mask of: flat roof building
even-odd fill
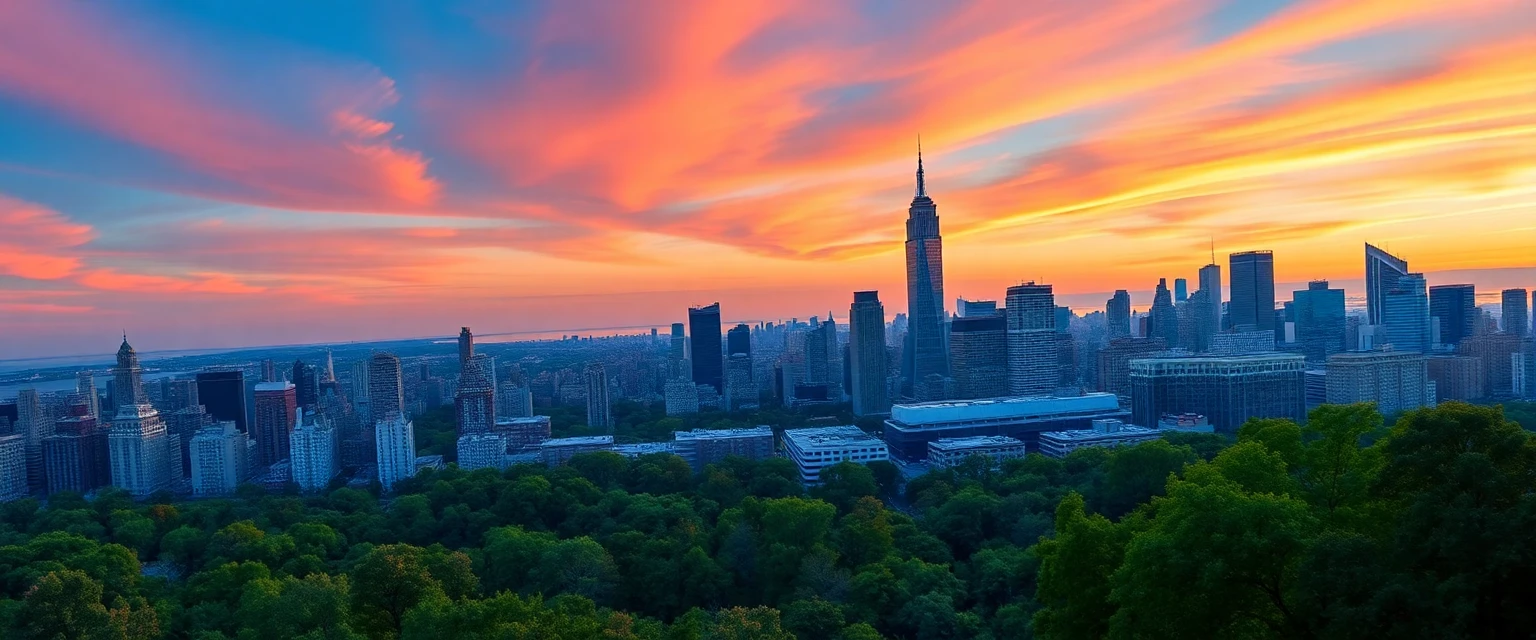
[[[564,464],[572,457],[579,454],[600,451],[609,451],[613,449],[613,436],[609,435],[587,436],[546,440],[539,445],[540,457],[546,466],[552,467]]]
[[[1119,420],[1093,420],[1092,429],[1048,432],[1040,434],[1040,453],[1055,458],[1064,458],[1074,450],[1085,447],[1113,447],[1133,445],[1161,438],[1163,433],[1159,430],[1125,424]]]
[[[1328,357],[1327,382],[1327,402],[1331,404],[1349,404],[1361,402],[1375,402],[1382,414],[1388,416],[1416,408],[1435,406],[1435,387],[1428,377],[1425,356],[1416,352],[1386,351],[1338,353]]]
[[[648,442],[644,443],[624,444],[613,445],[611,451],[630,458],[653,454],[675,454],[674,445],[670,442]]]
[[[509,450],[517,450],[536,446],[549,439],[551,432],[551,421],[549,416],[541,415],[521,418],[501,418],[496,420],[491,431],[504,437]]]
[[[802,482],[808,486],[820,483],[820,473],[823,468],[846,461],[864,464],[877,460],[888,460],[889,454],[886,443],[856,426],[840,426],[805,428],[784,430],[785,451],[799,469]]]
[[[1197,413],[1207,416],[1217,432],[1233,433],[1250,418],[1288,418],[1300,423],[1306,419],[1305,359],[1302,355],[1273,353],[1250,355],[1169,357],[1134,360],[1130,362],[1130,377],[1132,388],[1132,423],[1153,424],[1165,413]]]
[[[1005,460],[1023,457],[1026,453],[1026,445],[1022,440],[1005,436],[972,436],[970,437],[935,440],[928,445],[928,461],[931,467],[944,468],[952,467],[974,456],[988,457],[995,468]]]
[[[1079,396],[1013,397],[894,405],[891,416],[884,424],[884,438],[893,455],[906,460],[921,460],[928,454],[928,443],[938,440],[980,436],[1009,436],[1033,445],[1040,432],[1088,428],[1094,419],[1129,417],[1129,412],[1120,408],[1117,397],[1108,393],[1089,393]]]
[[[702,470],[705,466],[719,462],[728,456],[738,456],[754,460],[764,459],[773,455],[775,443],[773,429],[766,425],[752,428],[711,430],[705,429],[673,432],[675,453],[687,461],[696,472]]]

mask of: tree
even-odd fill
[[[1037,598],[1044,607],[1034,615],[1035,632],[1045,638],[1098,638],[1107,635],[1109,621],[1118,608],[1110,600],[1110,577],[1119,567],[1130,539],[1129,525],[1116,525],[1099,514],[1087,514],[1082,496],[1073,492],[1061,501],[1056,513],[1054,538],[1042,540],[1036,550],[1040,558]]]
[[[613,559],[601,545],[586,536],[558,542],[545,550],[532,577],[537,589],[547,596],[564,593],[580,596],[598,602],[607,602],[618,582],[618,575]]]
[[[1114,518],[1127,513],[1137,505],[1154,496],[1162,495],[1169,475],[1181,470],[1185,464],[1196,459],[1193,450],[1176,447],[1163,440],[1156,440],[1131,447],[1117,449],[1110,454],[1105,465],[1103,486],[1096,494],[1098,510],[1107,516]]]
[[[102,604],[104,593],[102,585],[80,570],[65,570],[46,573],[27,593],[18,615],[17,626],[26,637],[42,639],[83,638],[105,640],[145,640],[160,636],[157,614],[142,598],[128,599],[118,596],[110,609]]]
[[[783,608],[783,627],[801,640],[817,640],[834,637],[844,626],[845,618],[841,608],[830,602],[817,598],[795,600]]]
[[[441,586],[432,578],[421,548],[403,544],[378,546],[369,551],[351,571],[352,597],[352,608],[358,618],[358,629],[373,637],[393,636],[399,633],[406,612],[423,601],[444,597]]]
[[[1364,524],[1361,510],[1369,500],[1369,489],[1379,472],[1381,464],[1381,450],[1377,447],[1361,449],[1361,440],[1381,430],[1383,419],[1373,404],[1362,403],[1350,405],[1323,405],[1312,411],[1303,433],[1308,439],[1303,455],[1305,471],[1301,474],[1300,483],[1309,503],[1319,510],[1324,521],[1329,524],[1355,523]]]
[[[722,610],[717,613],[715,622],[708,637],[712,640],[796,640],[795,635],[781,627],[780,611],[772,608],[759,606],[750,608],[736,607]]]
[[[864,465],[856,462],[844,461],[825,468],[820,473],[821,484],[811,491],[813,496],[833,504],[841,514],[848,512],[856,501],[864,497],[872,497],[880,492],[872,471]]]
[[[1270,451],[1280,456],[1289,471],[1301,465],[1303,461],[1303,429],[1292,420],[1273,418],[1255,418],[1249,420],[1239,428],[1237,435],[1238,443],[1253,442],[1261,444]]]

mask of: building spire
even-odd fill
[[[916,177],[916,196],[921,197],[926,195],[924,173],[921,152],[921,142],[919,133],[918,140],[918,159]]]

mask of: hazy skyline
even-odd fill
[[[901,249],[918,133],[922,134],[928,186],[944,219],[946,305],[958,296],[999,299],[1018,280],[1049,282],[1068,305],[1121,288],[1148,292],[1159,277],[1194,279],[1214,237],[1219,265],[1235,250],[1273,249],[1277,283],[1360,279],[1363,241],[1388,247],[1436,284],[1473,281],[1484,295],[1536,282],[1536,6],[1525,0],[1119,1],[1073,3],[1021,1],[901,6],[882,3],[520,4],[417,5],[268,3],[241,7],[43,2],[0,5],[0,359],[111,351],[122,328],[149,350],[441,336],[466,323],[485,333],[680,322],[688,305],[721,301],[725,319],[845,314],[854,290],[876,289],[888,309],[906,308]]]

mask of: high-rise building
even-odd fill
[[[971,317],[997,315],[998,311],[997,301],[993,300],[969,300],[962,297],[956,299],[956,315],[959,317]]]
[[[1293,291],[1292,310],[1294,317],[1296,339],[1308,361],[1317,363],[1326,362],[1329,356],[1346,350],[1345,336],[1346,322],[1345,290],[1330,288],[1327,280],[1310,281],[1307,290]]]
[[[0,502],[8,502],[26,497],[30,493],[28,485],[27,445],[23,434],[14,432],[9,434],[0,434]]]
[[[1275,330],[1275,291],[1273,254],[1269,251],[1249,251],[1230,254],[1230,276],[1231,301],[1228,307],[1231,327],[1236,330]]]
[[[1367,303],[1367,323],[1374,326],[1383,324],[1385,320],[1386,298],[1387,293],[1398,286],[1399,278],[1409,275],[1408,262],[1366,242],[1365,247],[1365,280]]]
[[[458,351],[460,367],[464,367],[474,355],[474,350],[473,335],[469,327],[461,327],[461,331],[458,337]]]
[[[879,415],[889,412],[890,400],[887,394],[888,388],[889,367],[885,345],[885,322],[884,309],[876,291],[855,291],[849,314],[849,350],[851,386],[849,390],[855,415]]]
[[[90,415],[88,406],[81,402],[70,407],[70,415],[57,420],[52,434],[43,440],[44,465],[47,478],[47,490],[50,494],[62,491],[85,493],[109,484],[111,480],[107,433],[95,416]]]
[[[169,435],[157,410],[150,404],[142,384],[142,371],[136,353],[124,338],[118,352],[113,384],[117,399],[117,412],[108,437],[112,484],[128,491],[136,497],[145,497],[167,486],[180,477],[179,446]]]
[[[669,380],[664,385],[665,414],[669,416],[698,413],[699,409],[699,397],[698,386],[690,380],[685,378]]]
[[[1009,394],[1018,396],[1041,395],[1049,394],[1055,387],[1058,379],[1055,327],[1055,303],[1051,285],[1029,282],[1007,288],[1006,306],[1007,328],[1007,364],[1009,379]]]
[[[1268,354],[1229,356],[1161,357],[1130,361],[1130,382],[1132,389],[1132,423],[1140,425],[1156,424],[1166,414],[1196,413],[1206,416],[1217,432],[1232,434],[1250,418],[1284,418],[1302,422],[1306,419],[1305,358],[1301,355],[1272,353]]]
[[[1465,338],[1457,348],[1457,354],[1480,359],[1483,366],[1482,382],[1485,393],[1490,397],[1509,397],[1517,395],[1514,385],[1514,374],[1513,357],[1522,351],[1525,342],[1522,337],[1504,333],[1470,336]]]
[[[320,393],[319,387],[320,383],[318,369],[313,365],[304,364],[302,360],[295,360],[292,370],[292,381],[294,385],[297,405],[303,407],[312,408],[317,404]]]
[[[726,410],[739,410],[757,407],[759,402],[759,389],[753,378],[753,357],[744,353],[732,353],[727,357],[725,376],[726,391],[722,399],[726,404]]]
[[[274,382],[279,381],[276,365],[274,361],[270,359],[265,359],[260,362],[261,382]]]
[[[1124,337],[1113,339],[1097,354],[1097,390],[1115,395],[1128,403],[1131,395],[1131,388],[1129,375],[1130,361],[1153,356],[1167,350],[1167,343],[1159,338],[1139,338]]]
[[[600,363],[589,363],[584,370],[584,378],[586,389],[587,425],[591,427],[611,430],[613,426],[609,396],[608,379],[604,366]]]
[[[378,479],[386,492],[390,492],[398,481],[414,477],[416,470],[416,453],[414,445],[414,430],[413,423],[397,412],[381,417],[375,426],[375,438]]]
[[[988,315],[958,317],[952,321],[950,342],[951,368],[957,399],[974,399],[1006,396],[1009,392],[1008,349],[1008,318],[1000,313]]]
[[[1429,300],[1423,275],[1415,273],[1400,278],[1397,286],[1387,291],[1384,297],[1383,321],[1378,337],[1379,345],[1391,345],[1395,351],[1414,351],[1428,354],[1433,341]]]
[[[944,329],[947,314],[944,305],[942,241],[936,203],[927,195],[921,153],[919,149],[915,196],[910,205],[906,228],[905,253],[908,305],[906,346],[903,351],[902,377],[915,388],[930,375],[948,376]]]
[[[1527,291],[1521,287],[1513,289],[1506,289],[1501,292],[1501,321],[1504,332],[1520,336],[1527,336],[1530,332],[1530,324],[1527,303]]]
[[[191,478],[193,493],[198,496],[225,495],[231,494],[239,484],[250,476],[249,445],[247,436],[239,431],[232,421],[222,421],[201,429],[194,435],[190,446],[192,462],[191,467]]]
[[[511,382],[501,384],[501,391],[497,398],[496,408],[498,413],[498,417],[510,418],[529,417],[533,416],[533,399],[530,387]]]
[[[1209,315],[1207,329],[1209,334],[1214,334],[1222,330],[1222,320],[1223,296],[1221,267],[1214,263],[1214,250],[1212,256],[1212,263],[1200,268],[1198,277],[1200,290],[1207,292],[1208,297],[1205,301],[1205,311]]]
[[[18,419],[13,431],[22,435],[25,442],[26,475],[28,492],[40,492],[46,490],[46,477],[43,452],[43,439],[50,435],[53,426],[36,388],[25,388],[18,391],[17,399]]]
[[[1116,291],[1106,304],[1106,333],[1108,339],[1127,337],[1131,335],[1130,323],[1131,315],[1131,299],[1129,294],[1126,290],[1122,289]]]
[[[257,453],[254,465],[268,466],[289,458],[290,435],[295,423],[297,405],[295,385],[285,382],[258,383],[255,393],[255,421],[252,439],[256,441]]]
[[[692,380],[697,384],[711,385],[717,393],[723,389],[723,360],[721,344],[721,318],[719,302],[706,306],[689,309],[689,344],[691,351]]]
[[[77,374],[76,390],[83,400],[87,409],[87,414],[100,423],[103,419],[100,401],[92,372],[82,371]]]
[[[1382,414],[1389,416],[1416,408],[1436,405],[1435,386],[1429,377],[1425,356],[1421,353],[1388,351],[1340,353],[1329,356],[1327,360],[1327,404],[1351,404],[1361,402],[1375,402]]]
[[[1173,297],[1173,303],[1179,303],[1183,302],[1188,299],[1187,280],[1183,278],[1176,278],[1174,282]]]
[[[301,410],[297,418],[298,424],[290,436],[291,478],[303,491],[314,491],[326,488],[339,469],[339,437],[332,420],[327,416]]]
[[[1435,384],[1437,401],[1470,401],[1479,400],[1487,396],[1484,386],[1485,375],[1482,360],[1476,357],[1453,355],[1435,355],[1427,359],[1426,367],[1429,380]]]
[[[249,433],[244,372],[239,370],[207,371],[198,373],[196,377],[199,401],[215,421],[232,421],[242,433]]]
[[[366,424],[376,424],[392,414],[405,415],[405,396],[402,376],[401,363],[398,357],[386,352],[377,352],[372,355],[369,361],[367,378],[369,414]]]
[[[743,323],[735,326],[727,332],[727,345],[726,356],[741,354],[751,356],[751,329],[748,325]]]
[[[1429,287],[1429,314],[1439,324],[1439,338],[1438,343],[1454,347],[1467,337],[1474,335],[1477,321],[1481,314],[1476,305],[1475,284],[1451,284]]]
[[[1150,310],[1148,319],[1149,337],[1161,338],[1172,348],[1180,347],[1179,336],[1179,325],[1175,306],[1170,292],[1166,285],[1166,279],[1160,277],[1155,291],[1153,304]]]
[[[464,361],[454,399],[457,430],[457,434],[483,433],[491,430],[497,416],[496,396],[491,380],[486,377],[486,367],[484,361],[489,358],[483,354],[472,356]]]

